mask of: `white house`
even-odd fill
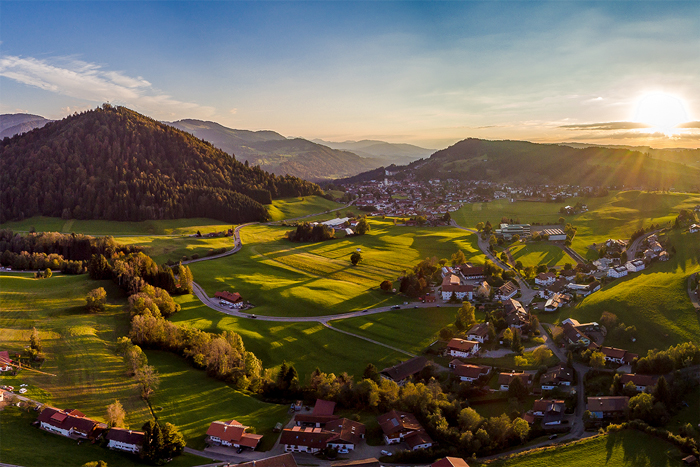
[[[510,281],[509,281],[497,289],[497,291],[494,296],[494,299],[502,301],[508,300],[517,294],[518,290],[517,286]]]
[[[625,265],[625,266],[629,272],[637,272],[641,271],[645,269],[645,266],[644,261],[637,259],[638,260],[628,261]]]
[[[623,266],[618,266],[620,267],[610,268],[607,273],[608,277],[619,278],[623,277],[627,275],[628,275],[629,270],[627,268]]]
[[[691,233],[695,233],[700,232],[700,225],[696,224],[694,224],[689,227],[689,232]]]
[[[489,339],[488,338],[489,324],[487,323],[479,323],[470,328],[467,334],[467,339],[471,341],[477,341],[482,344]]]
[[[111,428],[106,435],[108,442],[107,448],[114,449],[128,452],[137,453],[141,450],[144,438],[144,432],[135,431],[118,428]]]
[[[450,340],[447,346],[447,354],[454,357],[458,357],[467,358],[473,356],[478,353],[479,349],[479,341],[470,341],[458,338],[454,338]]]
[[[536,284],[542,286],[548,286],[554,283],[556,279],[556,275],[553,273],[549,272],[547,273],[540,273],[536,276],[535,281]]]

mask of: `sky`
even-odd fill
[[[580,1],[348,2],[129,1],[13,2],[0,0],[0,113],[31,113],[55,120],[108,102],[128,107],[164,122],[188,118],[214,121],[231,128],[255,130],[268,129],[290,136],[338,141],[370,139],[410,143],[437,150],[469,137],[554,142],[574,142],[662,147],[700,147],[700,1],[640,1],[584,2]]]

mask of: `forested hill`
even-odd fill
[[[38,215],[85,219],[101,219],[131,221],[193,217],[207,217],[233,223],[264,220],[269,216],[263,204],[268,204],[275,198],[321,194],[318,185],[290,176],[275,176],[255,167],[248,167],[210,144],[182,131],[156,121],[123,107],[115,107],[105,104],[100,108],[71,116],[18,136],[4,139],[0,144],[0,223]]]
[[[434,179],[449,178],[467,180],[484,180],[522,184],[566,184],[590,186],[636,187],[650,189],[674,189],[688,191],[700,191],[700,169],[676,161],[662,160],[644,152],[621,148],[597,147],[576,148],[565,145],[532,143],[521,141],[493,141],[469,138],[437,152],[427,159],[421,159],[406,166],[387,168],[397,178],[410,173],[421,179]],[[347,181],[362,180],[368,176],[375,178],[380,171],[375,171],[353,177]]]

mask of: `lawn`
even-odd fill
[[[273,200],[272,204],[268,206],[268,212],[270,213],[272,221],[278,221],[300,217],[323,212],[344,206],[344,204],[328,200],[319,196],[306,196],[308,197],[289,198]]]
[[[697,428],[700,421],[700,388],[696,388],[685,395],[683,399],[689,406],[683,408],[671,418],[670,422],[667,426],[668,429],[677,433],[680,426],[690,423],[693,427]]]
[[[524,370],[537,370],[541,365],[533,356],[534,349],[532,350],[523,352],[522,356],[526,358],[528,363],[522,366],[515,365],[515,353],[510,353],[502,357],[492,358],[488,358],[484,357],[480,358],[470,358],[469,363],[492,366],[494,367],[511,369],[519,371]],[[553,354],[548,361],[544,362],[545,366],[550,367],[558,363],[559,359]],[[526,348],[532,347],[534,345],[527,342],[523,342]]]
[[[437,335],[440,329],[449,324],[454,323],[458,307],[446,307],[444,308],[426,308],[401,310],[359,317],[333,321],[332,326],[344,330],[417,354],[421,353],[425,348],[438,339]],[[476,317],[477,321],[483,321],[484,313],[477,312]]]
[[[577,307],[564,307],[554,320],[559,323],[567,318],[572,317],[582,322],[598,321],[605,310],[614,313],[627,325],[635,325],[638,331],[637,342],[631,342],[627,339],[615,339],[608,335],[604,344],[629,350],[645,356],[648,349],[663,349],[682,342],[692,341],[696,342],[700,341],[700,316],[694,309],[687,295],[686,286],[688,276],[700,270],[700,243],[687,233],[672,231],[668,237],[677,251],[668,262],[654,263],[648,269],[615,281],[587,297]]]
[[[531,266],[535,267],[542,264],[552,267],[559,266],[563,267],[567,263],[575,264],[575,261],[565,253],[560,247],[550,244],[542,242],[518,244],[509,248],[514,261],[521,261],[524,267]]]
[[[271,432],[277,422],[285,424],[289,421],[288,405],[269,404],[247,394],[234,390],[223,382],[206,376],[204,372],[193,368],[183,359],[171,353],[159,351],[146,351],[149,363],[157,368],[160,376],[160,386],[150,401],[156,417],[163,422],[170,422],[177,426],[186,439],[188,446],[197,449],[203,449],[206,432],[211,422],[218,420],[225,421],[234,419],[243,424],[252,427],[251,432],[264,435],[258,450],[270,450],[279,435]]]
[[[103,460],[111,467],[141,467],[145,465],[130,455],[110,450],[84,441],[79,446],[76,441],[57,435],[48,433],[30,425],[37,417],[37,412],[7,406],[0,414],[0,459],[5,463],[10,463],[30,467],[76,467],[92,461]],[[167,465],[171,467],[186,467],[207,464],[210,460],[188,454],[182,454]]]
[[[346,372],[357,377],[361,376],[367,364],[372,363],[381,369],[409,358],[404,354],[331,330],[316,322],[286,323],[275,323],[226,315],[206,307],[193,296],[180,296],[175,299],[182,305],[182,310],[171,318],[172,321],[212,332],[231,330],[241,334],[246,348],[262,360],[265,368],[278,368],[285,361],[294,365],[303,380],[317,367],[325,372],[339,374]]]
[[[623,467],[672,467],[684,465],[681,460],[684,456],[676,447],[665,441],[637,431],[627,430],[546,449],[537,450],[531,453],[516,456],[504,461],[496,461],[487,465],[495,467],[566,467],[570,466]]]
[[[227,290],[236,291],[256,306],[253,313],[278,316],[314,316],[340,313],[373,307],[402,303],[403,299],[380,292],[378,285],[385,279],[396,280],[403,272],[427,257],[447,258],[460,248],[470,260],[483,264],[484,258],[476,243],[476,236],[454,228],[411,228],[395,226],[389,221],[370,219],[371,230],[368,234],[316,243],[291,243],[283,237],[290,228],[259,225],[249,226],[240,230],[244,248],[234,255],[209,262],[193,263],[191,267],[195,280],[212,297],[216,291]],[[359,247],[365,259],[357,266],[352,266],[349,257]]]

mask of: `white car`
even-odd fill
[[[27,389],[25,388],[21,388],[19,391],[20,394],[23,394],[27,392]]]
[[[381,450],[381,454],[386,456],[390,456],[393,454],[390,452],[385,450]]]

